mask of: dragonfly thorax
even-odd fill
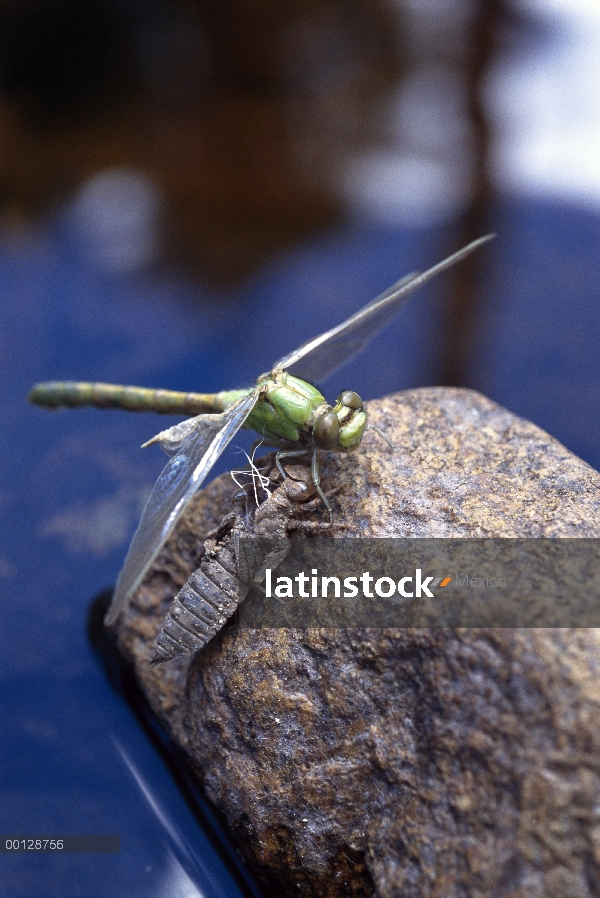
[[[261,389],[261,395],[245,424],[266,439],[276,444],[287,443],[348,452],[359,444],[366,424],[366,415],[362,409],[362,401],[358,395],[350,391],[342,393],[334,406],[329,405],[318,389],[311,384],[284,371],[275,371],[268,375],[263,375],[258,382]]]

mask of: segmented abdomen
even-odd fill
[[[28,397],[31,402],[53,409],[63,406],[71,407],[92,406],[103,408],[119,408],[131,411],[153,411],[158,413],[194,415],[222,412],[227,406],[222,396],[228,398],[229,394],[200,394],[103,383],[67,381],[63,382],[47,382],[35,384]]]
[[[152,663],[162,662],[200,649],[219,631],[236,610],[240,601],[239,585],[236,562],[231,546],[231,540],[227,539],[228,545],[222,545],[217,556],[210,554],[203,559],[199,568],[193,573],[174,599],[155,643],[155,653]]]

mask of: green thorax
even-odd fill
[[[258,384],[262,386],[264,391],[248,419],[247,425],[267,440],[283,441],[295,443],[306,442],[317,412],[323,409],[329,409],[322,394],[312,385],[285,372],[276,372],[259,378]]]
[[[262,393],[244,426],[255,431],[267,441],[277,443],[285,442],[306,445],[311,442],[312,429],[318,419],[324,415],[333,413],[339,419],[339,438],[334,448],[340,451],[347,451],[354,448],[360,443],[366,423],[366,414],[361,410],[353,410],[345,407],[338,401],[334,407],[330,406],[318,389],[307,382],[284,371],[276,371],[259,377],[257,385],[262,388]],[[248,393],[248,388],[219,394],[220,398],[227,406]]]

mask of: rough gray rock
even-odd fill
[[[155,711],[188,756],[209,797],[224,813],[238,844],[268,895],[336,896],[371,895],[393,898],[522,898],[581,898],[600,894],[600,632],[588,630],[240,630],[233,619],[211,643],[195,655],[151,667],[152,644],[170,600],[196,565],[204,536],[227,514],[235,487],[226,476],[214,482],[198,498],[163,552],[118,627],[119,648],[131,662]],[[390,536],[587,536],[600,536],[600,475],[539,429],[472,391],[424,388],[389,397],[369,405],[371,420],[385,431],[397,448],[392,452],[375,432],[369,431],[360,449],[348,457],[327,454],[322,467],[325,489],[344,485],[331,499],[341,535]]]

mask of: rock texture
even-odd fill
[[[381,896],[385,898],[523,898],[600,896],[600,631],[584,630],[239,630],[234,619],[197,655],[150,667],[152,644],[170,600],[196,565],[206,533],[228,513],[235,486],[224,476],[200,494],[135,597],[118,630],[119,648],[131,662],[155,711],[187,754],[209,797],[224,813],[241,849],[268,896]],[[371,403],[370,420],[385,431],[396,448],[392,452],[377,433],[369,430],[360,449],[348,457],[325,454],[322,479],[326,489],[342,486],[331,500],[339,534],[374,536],[575,536],[600,537],[600,475],[539,429],[471,391],[422,388]]]

